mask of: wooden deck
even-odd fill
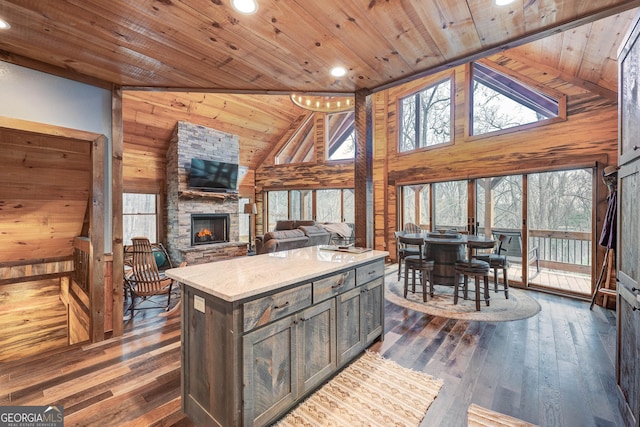
[[[591,296],[592,292],[590,275],[550,269],[540,267],[540,271],[537,275],[533,276],[535,273],[535,269],[530,269],[530,273],[529,285],[536,288],[551,289],[563,293],[574,295]],[[510,282],[521,283],[521,265],[517,265],[511,264],[508,270],[508,277]]]

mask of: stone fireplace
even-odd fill
[[[188,185],[188,176],[192,158],[197,158],[239,164],[239,150],[238,137],[206,127],[179,121],[171,138],[167,155],[167,249],[172,260],[179,263],[185,261],[190,265],[247,255],[247,242],[239,242],[239,209],[237,193],[213,193],[195,190]],[[206,230],[200,230],[203,226]],[[201,233],[200,237],[195,235]]]
[[[229,241],[229,214],[191,214],[191,246],[215,243],[224,243]]]

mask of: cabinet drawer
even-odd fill
[[[384,275],[384,262],[380,261],[356,268],[356,285],[359,286],[369,282]]]
[[[312,299],[312,284],[310,283],[295,288],[247,302],[243,304],[243,331],[245,332],[261,326],[311,305]]]
[[[354,269],[322,279],[313,282],[313,299],[314,303],[319,302],[351,289],[355,288],[355,279],[356,275]]]

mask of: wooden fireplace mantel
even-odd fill
[[[231,200],[238,200],[239,196],[238,193],[211,192],[189,190],[178,191],[178,197],[181,199],[186,199],[190,200],[197,199],[208,199]]]

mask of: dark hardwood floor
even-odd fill
[[[541,293],[531,292],[543,307],[541,313],[531,319],[509,322],[469,322],[428,316],[386,302],[385,340],[372,345],[372,349],[404,366],[428,373],[445,381],[438,397],[425,416],[422,426],[466,426],[466,408],[473,403],[543,426],[623,426],[617,407],[615,372],[615,312],[597,307],[589,311],[589,303]],[[154,310],[137,313],[133,320],[127,322],[125,336],[96,344],[80,345],[0,364],[0,405],[64,405],[65,426],[188,426],[193,425],[180,410],[180,316],[159,317]],[[389,266],[386,280],[395,280],[395,266]]]

